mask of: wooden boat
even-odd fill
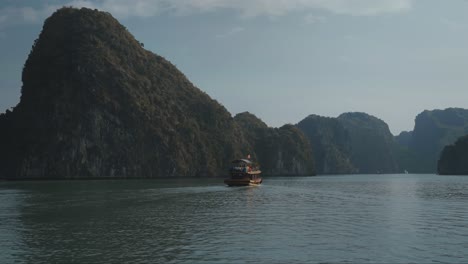
[[[229,171],[230,173],[230,178],[224,180],[224,183],[230,186],[241,186],[258,185],[262,183],[262,179],[260,176],[261,172],[259,169],[258,165],[254,163],[248,159],[240,159],[232,161],[232,165]]]

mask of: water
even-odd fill
[[[0,182],[0,263],[305,263],[409,263],[466,263],[468,259],[468,177],[421,175],[361,175],[284,178],[267,178],[260,187],[225,188],[219,180],[68,181],[62,182]]]

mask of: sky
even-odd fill
[[[346,112],[365,112],[385,121],[393,134],[413,129],[415,116],[422,111],[452,107],[468,108],[468,15],[468,0],[132,0],[1,0],[0,5],[0,113],[15,106],[20,98],[22,68],[34,41],[40,33],[44,19],[62,6],[90,7],[110,12],[149,50],[168,59],[197,86],[226,107],[233,115],[246,111],[253,113],[271,126],[278,127],[288,123],[294,124],[311,114],[334,117]]]

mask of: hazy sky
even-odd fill
[[[334,117],[344,112],[357,111],[368,113],[386,121],[394,135],[403,130],[412,130],[415,116],[421,111],[451,107],[468,108],[468,1],[464,0],[132,0],[90,0],[86,1],[54,0],[1,0],[0,5],[0,113],[19,103],[22,68],[34,41],[39,35],[44,19],[60,6],[86,6],[111,12],[148,49],[170,60],[198,87],[220,102],[233,114],[249,110],[271,126],[280,126],[286,123],[296,123],[311,113]]]

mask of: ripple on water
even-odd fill
[[[266,179],[262,186],[251,188],[227,188],[218,180],[184,181],[174,180],[158,181],[66,182],[47,185],[30,183],[1,184],[0,189],[0,232],[0,258],[9,262],[125,263],[302,263],[307,262],[366,263],[437,262],[462,263],[468,259],[466,248],[468,244],[468,211],[466,207],[468,200],[468,178],[439,177],[434,175],[355,175],[343,176]]]

